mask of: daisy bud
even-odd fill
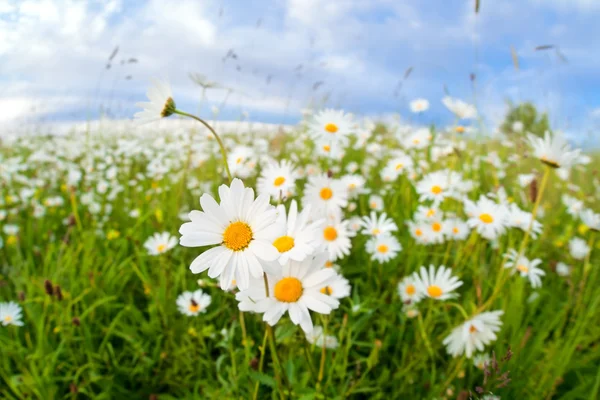
[[[46,293],[50,296],[54,295],[53,288],[52,284],[50,280],[45,280],[44,283],[44,288]]]
[[[81,325],[81,322],[79,318],[78,317],[74,317],[72,320],[72,324],[78,327]]]

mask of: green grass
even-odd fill
[[[128,184],[149,162],[144,156],[113,156],[122,190],[112,202],[113,212],[104,224],[79,202],[83,193],[94,189],[95,181],[75,187],[72,203],[62,172],[55,162],[24,162],[27,179],[40,177],[45,181],[34,196],[39,199],[60,194],[65,200],[64,206],[48,209],[44,218],[33,219],[31,208],[6,202],[28,183],[0,180],[5,209],[18,208],[3,223],[17,224],[22,228],[14,245],[4,236],[4,248],[0,249],[0,301],[19,300],[24,310],[25,327],[0,327],[0,397],[8,399],[144,399],[156,395],[161,399],[202,398],[250,399],[259,381],[258,398],[329,399],[353,398],[393,399],[478,398],[474,388],[483,385],[484,375],[470,360],[449,357],[441,341],[463,318],[453,303],[459,303],[470,316],[487,301],[496,288],[501,290],[487,310],[504,309],[503,325],[496,342],[486,348],[500,359],[511,349],[512,359],[500,363],[500,374],[510,370],[510,383],[499,390],[490,380],[484,388],[505,399],[596,399],[600,390],[600,249],[595,245],[590,261],[591,268],[584,284],[583,263],[570,258],[567,243],[575,235],[589,240],[593,232],[580,230],[580,223],[567,214],[559,199],[567,191],[582,199],[598,213],[598,197],[591,167],[574,173],[572,181],[582,188],[573,194],[552,171],[549,187],[542,199],[544,231],[537,240],[530,240],[526,255],[543,259],[543,287],[535,292],[526,280],[501,270],[503,255],[509,247],[518,247],[525,234],[511,228],[495,250],[489,242],[473,234],[469,240],[426,247],[416,245],[404,227],[419,203],[411,181],[402,176],[384,196],[387,212],[400,227],[397,237],[405,248],[394,261],[381,266],[371,261],[364,249],[365,237],[354,237],[352,255],[337,263],[352,285],[352,293],[327,320],[313,313],[313,321],[327,324],[327,332],[339,338],[339,348],[326,352],[322,382],[317,382],[322,350],[308,345],[300,328],[284,317],[274,329],[281,371],[266,348],[264,373],[257,372],[265,326],[257,314],[243,315],[248,337],[247,352],[242,340],[242,327],[234,294],[221,291],[212,281],[205,289],[213,298],[207,313],[193,319],[179,314],[174,301],[182,291],[198,289],[197,280],[208,276],[191,274],[189,265],[202,249],[178,247],[159,257],[148,256],[142,243],[155,232],[167,231],[177,235],[180,208],[199,209],[198,197],[181,189],[183,149],[171,172],[158,182],[146,177],[135,185]],[[499,183],[524,210],[532,210],[527,191],[516,184],[516,174],[543,170],[542,164],[530,158],[508,166],[506,178],[498,180],[496,168],[474,160],[498,146],[487,143],[470,144],[468,150],[431,164],[430,170],[452,167],[477,183],[471,199],[493,190]],[[457,300],[443,302],[421,301],[419,318],[407,318],[397,293],[396,282],[423,265],[448,265],[464,282]],[[214,187],[226,182],[217,174],[218,152],[202,166],[190,170],[188,174]],[[284,137],[270,143],[285,158],[295,151],[303,164],[314,161],[309,149],[292,148]],[[34,147],[16,144],[1,150],[0,162],[30,154]],[[563,279],[550,267],[558,260],[574,266],[572,276]],[[45,279],[61,287],[63,300],[45,293]],[[354,150],[342,162],[363,161],[368,155],[365,150]],[[376,192],[382,186],[375,167],[367,181]],[[360,197],[358,209],[346,216],[365,214],[367,196]],[[389,136],[380,132],[382,142],[388,149],[397,146]],[[458,203],[449,200],[442,205],[445,210],[460,210]],[[98,141],[91,146],[112,149],[112,141]],[[136,207],[142,212],[136,220],[127,215]],[[79,220],[64,226],[63,219],[76,215]],[[47,143],[56,139],[42,138],[48,149],[61,147]],[[87,153],[81,150],[73,160],[79,163]],[[109,231],[119,232],[116,238],[106,239]],[[500,149],[500,155],[505,160],[510,150]],[[256,178],[244,180],[251,187]],[[95,155],[93,165],[102,161]]]

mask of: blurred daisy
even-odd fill
[[[508,260],[503,267],[508,268],[513,268],[512,273],[519,272],[520,276],[528,278],[533,288],[537,288],[542,286],[541,279],[540,277],[545,275],[546,272],[536,267],[542,263],[541,259],[530,260],[524,256],[520,256],[514,249],[510,249],[506,255]]]
[[[454,240],[464,240],[470,235],[470,230],[467,224],[463,221],[459,219],[455,218],[450,218],[446,220],[446,226],[447,228],[446,235],[449,239]]]
[[[286,160],[283,160],[278,163],[276,162],[271,162],[264,166],[257,181],[257,190],[259,194],[267,194],[275,199],[283,198],[283,199],[291,197],[295,191],[295,185],[297,177],[296,171],[292,163]]]
[[[171,235],[167,232],[160,233],[156,233],[145,241],[144,246],[150,255],[157,255],[165,253],[173,248],[177,245],[178,241],[176,237]]]
[[[372,210],[378,211],[382,211],[384,207],[384,202],[382,197],[378,195],[371,195],[368,200],[369,208]]]
[[[19,326],[23,326],[22,317],[22,310],[21,306],[11,300],[10,302],[0,303],[0,323],[4,326],[12,325]]]
[[[373,259],[381,263],[387,262],[395,258],[402,249],[401,245],[396,238],[388,233],[370,237],[366,244],[366,251],[371,255]]]
[[[277,234],[273,244],[280,253],[278,260],[281,265],[287,264],[287,260],[302,261],[308,256],[314,253],[320,244],[318,238],[321,227],[324,223],[323,219],[310,222],[311,218],[310,214],[311,210],[310,205],[298,214],[298,206],[296,201],[292,200],[289,211],[286,216],[285,206],[281,205],[277,207],[278,214],[276,224],[280,230]]]
[[[431,239],[431,235],[430,228],[428,223],[424,222],[416,221],[418,222],[411,221],[407,221],[408,228],[409,232],[415,241],[420,244],[426,244],[430,243]]]
[[[439,171],[433,172],[424,176],[422,180],[417,183],[416,188],[417,193],[420,195],[419,200],[422,201],[431,200],[438,204],[443,201],[447,197],[452,197],[454,194],[454,186],[459,184],[462,179],[460,175],[454,172],[446,170]]]
[[[241,290],[249,288],[250,275],[256,278],[262,277],[265,265],[279,258],[280,254],[276,247],[272,244],[280,228],[276,225],[277,213],[276,208],[269,204],[269,195],[260,195],[255,200],[252,188],[245,188],[241,180],[235,178],[229,187],[223,185],[219,186],[220,205],[208,194],[201,195],[200,202],[204,211],[193,211],[189,214],[191,221],[183,224],[179,230],[181,234],[180,245],[187,247],[218,245],[200,254],[192,263],[190,267],[193,273],[200,273],[208,269],[208,275],[212,278],[220,277],[220,285],[223,290],[228,290],[235,279]]]
[[[541,160],[545,164],[551,167],[556,168],[572,165],[575,160],[580,156],[580,149],[572,150],[567,141],[560,135],[556,134],[552,137],[549,132],[546,132],[543,138],[541,138],[532,134],[528,134],[527,138],[532,148],[533,148],[534,156]]]
[[[344,257],[350,254],[351,246],[350,238],[352,235],[348,227],[349,221],[345,221],[341,219],[341,213],[337,213],[326,220],[326,222],[322,225],[320,238],[322,246],[329,255],[329,261],[335,261]]]
[[[590,229],[596,231],[600,231],[600,214],[598,214],[594,213],[591,209],[584,209],[580,214],[580,216],[584,224]]]
[[[193,292],[186,291],[179,295],[176,301],[179,311],[183,314],[189,316],[195,316],[201,313],[205,313],[207,308],[211,302],[211,296],[205,293],[200,289]]]
[[[486,312],[480,314],[468,320],[455,329],[443,340],[443,344],[447,346],[447,352],[453,356],[457,357],[463,354],[470,359],[475,351],[483,351],[484,347],[496,339],[496,334],[500,329],[502,324],[500,317],[504,311],[500,311]]]
[[[250,288],[237,293],[238,306],[241,311],[251,311],[263,314],[263,320],[273,327],[287,311],[292,322],[296,325],[300,325],[304,332],[312,332],[313,325],[309,310],[322,314],[328,314],[339,306],[339,301],[331,296],[321,293],[321,289],[332,284],[336,276],[335,270],[321,267],[328,256],[325,254],[321,254],[314,258],[310,257],[301,263],[292,261],[282,267],[278,273],[268,275],[268,289],[269,297],[265,294],[264,279],[254,279]]]
[[[587,256],[590,251],[590,248],[583,239],[576,237],[569,241],[569,247],[570,253],[573,258],[577,260],[583,260]]]
[[[530,230],[531,237],[535,239],[542,230],[542,224],[536,220],[534,220],[532,225],[532,214],[528,212],[521,210],[515,203],[511,203],[509,207],[508,221],[510,226],[521,229],[522,231],[527,232],[531,224],[531,232]]]
[[[379,217],[375,211],[371,211],[370,216],[363,216],[361,220],[361,225],[363,229],[361,232],[366,235],[377,236],[383,234],[397,231],[397,226],[393,220],[388,218],[385,212],[381,213]]]
[[[365,184],[366,180],[363,176],[354,174],[356,175],[346,175],[341,178],[342,182],[346,185],[348,195],[348,199],[355,199],[361,194],[365,193]]]
[[[323,328],[322,326],[314,326],[313,330],[308,333],[305,333],[307,341],[315,346],[320,349],[324,346],[326,348],[330,349],[334,349],[338,347],[338,341],[336,337],[331,335],[324,335]]]
[[[308,133],[314,140],[327,142],[331,144],[338,144],[345,145],[352,130],[352,117],[340,110],[336,110],[326,109],[315,115],[312,122],[310,123]]]
[[[420,113],[425,111],[428,110],[429,106],[429,101],[425,99],[420,98],[418,99],[412,100],[410,103],[410,110],[414,113]]]
[[[558,262],[556,266],[556,273],[560,276],[566,276],[570,275],[571,271],[571,266],[568,265],[562,262]]]
[[[477,368],[481,370],[483,370],[487,364],[488,366],[492,358],[487,353],[483,353],[475,356],[473,360],[473,365]]]
[[[446,300],[457,296],[458,295],[452,292],[464,283],[457,278],[451,275],[452,273],[451,269],[441,266],[437,269],[431,264],[428,271],[423,265],[420,269],[419,274],[415,273],[415,285],[420,292],[425,296],[438,300]]]
[[[563,193],[562,199],[561,197],[563,203],[566,207],[567,209],[567,213],[575,217],[579,215],[584,208],[584,206],[583,202],[571,196],[564,194]]]
[[[477,111],[475,107],[461,100],[447,96],[442,99],[442,103],[453,113],[460,119],[473,119],[477,117]]]
[[[425,295],[417,289],[415,275],[417,274],[413,274],[402,279],[398,284],[398,293],[402,300],[406,304],[413,304],[419,302]]]
[[[348,280],[338,273],[337,272],[335,277],[331,279],[330,283],[322,288],[321,289],[321,293],[323,293],[338,299],[338,300],[349,296],[351,291],[351,286]]]
[[[176,111],[175,103],[172,97],[171,87],[168,82],[153,79],[153,85],[148,89],[147,96],[151,102],[141,102],[136,104],[137,107],[143,108],[143,111],[136,113],[134,116],[135,121],[140,124],[143,124],[155,121],[172,115]]]
[[[508,210],[503,206],[496,203],[484,196],[480,196],[479,200],[475,203],[470,201],[465,201],[465,211],[469,218],[467,222],[468,226],[474,229],[483,237],[489,240],[494,240],[504,233],[508,224]]]
[[[327,217],[338,212],[343,208],[347,206],[347,199],[348,193],[344,183],[340,180],[329,178],[325,173],[317,176],[313,176],[309,178],[304,189],[304,194],[302,201],[304,207],[311,205],[313,211],[316,217]]]

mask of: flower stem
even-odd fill
[[[209,129],[217,141],[219,145],[222,155],[225,168],[228,178],[231,183],[232,180],[232,176],[229,169],[226,150],[223,143],[221,139],[214,129],[207,122],[200,118],[192,114],[187,113],[176,109],[174,113],[191,118],[199,122],[204,125],[208,129]]]

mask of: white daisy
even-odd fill
[[[10,302],[0,303],[0,323],[4,326],[12,325],[19,326],[23,326],[24,324],[22,320],[22,310],[21,306],[11,300]]]
[[[420,274],[415,274],[415,285],[420,292],[425,296],[438,300],[444,300],[455,297],[458,295],[452,292],[464,283],[457,278],[451,275],[452,273],[451,269],[441,266],[437,269],[431,264],[428,271],[423,265],[420,269]]]
[[[470,233],[470,229],[467,224],[467,223],[459,219],[454,218],[447,219],[445,224],[447,228],[446,235],[449,239],[454,240],[464,240],[468,237]]]
[[[211,296],[205,293],[200,289],[193,292],[187,291],[184,292],[179,295],[176,301],[179,311],[183,314],[189,316],[195,316],[201,313],[205,313],[207,308],[211,302]]]
[[[173,114],[176,110],[175,103],[172,97],[171,87],[168,82],[153,79],[153,85],[148,89],[147,96],[151,102],[146,102],[136,103],[136,106],[143,108],[143,111],[136,113],[134,116],[135,121],[140,124],[143,124],[155,121]]]
[[[311,176],[308,181],[304,189],[304,195],[302,199],[303,206],[311,205],[315,217],[327,217],[338,212],[343,208],[347,206],[347,201],[348,193],[344,183],[340,180],[329,178],[325,173],[317,176]]]
[[[454,98],[447,96],[442,99],[442,103],[453,113],[460,119],[473,119],[477,117],[477,111],[475,107],[459,99]]]
[[[338,341],[336,337],[331,335],[324,335],[323,328],[322,326],[314,326],[313,330],[308,333],[305,333],[307,341],[312,344],[316,346],[316,348],[320,349],[324,346],[329,349],[334,349],[338,347]]]
[[[370,209],[373,210],[378,211],[382,211],[384,208],[384,202],[382,197],[378,195],[372,195],[369,197],[368,204]]]
[[[416,221],[418,222],[411,221],[407,221],[408,228],[409,232],[415,241],[420,244],[426,244],[430,243],[431,239],[431,233],[429,224],[426,222]]]
[[[600,214],[598,214],[594,213],[591,209],[584,209],[580,214],[580,216],[583,222],[586,226],[592,230],[596,231],[600,231]]]
[[[529,280],[533,288],[537,288],[542,286],[541,279],[540,277],[545,275],[546,272],[536,267],[541,264],[543,260],[539,259],[530,260],[523,255],[519,257],[518,252],[510,248],[506,256],[508,260],[504,265],[505,268],[513,268],[512,273],[519,272],[522,277],[527,277]]]
[[[335,261],[349,255],[352,246],[350,239],[352,235],[348,227],[349,221],[341,219],[341,213],[336,213],[336,214],[327,219],[325,223],[321,227],[320,242],[329,255],[329,260]]]
[[[388,233],[370,237],[366,244],[366,251],[371,255],[373,259],[381,263],[387,262],[395,258],[402,249],[401,245],[396,238]]]
[[[157,255],[165,253],[170,250],[174,248],[177,244],[177,238],[166,231],[161,233],[156,233],[145,241],[144,246],[147,250],[149,255]]]
[[[535,239],[542,230],[542,224],[536,220],[534,220],[532,225],[532,214],[528,212],[521,210],[515,203],[511,203],[509,207],[508,221],[510,226],[521,229],[522,231],[527,232],[531,224],[531,229],[530,231],[531,237]]]
[[[293,164],[285,159],[279,162],[269,162],[262,170],[260,176],[257,181],[257,190],[259,194],[267,194],[276,199],[283,198],[283,199],[291,197],[295,192],[295,185],[297,177],[297,174]]]
[[[590,251],[590,248],[584,240],[575,236],[574,238],[569,241],[569,247],[570,253],[573,258],[577,260],[583,260],[587,256]]]
[[[320,291],[323,293],[333,297],[339,300],[340,299],[350,296],[351,290],[351,286],[348,280],[338,273],[337,272],[335,277],[331,279],[330,283],[326,286],[322,287]]]
[[[557,168],[572,165],[576,159],[580,156],[580,149],[572,150],[565,138],[558,134],[551,136],[549,132],[546,132],[543,138],[541,138],[532,134],[528,134],[527,138],[533,149],[534,156],[550,167]]]
[[[429,106],[429,101],[425,99],[419,98],[418,99],[412,100],[410,103],[410,110],[414,113],[420,113],[425,111],[428,110]]]
[[[346,185],[348,195],[348,199],[353,199],[357,198],[360,194],[364,194],[366,192],[364,187],[366,182],[365,178],[360,175],[355,174],[353,175],[346,175],[341,178],[342,182]]]
[[[447,170],[442,170],[430,173],[424,176],[416,185],[416,191],[420,196],[419,200],[422,201],[431,200],[438,204],[442,202],[445,198],[455,196],[455,187],[461,183],[462,177],[457,173]]]
[[[558,262],[556,266],[556,273],[560,276],[566,276],[570,275],[572,267],[562,262]]]
[[[467,200],[465,202],[465,211],[469,218],[467,222],[470,228],[474,228],[481,236],[489,240],[493,240],[504,234],[505,230],[508,225],[508,211],[505,206],[496,203],[484,196],[480,196],[479,200],[475,203]]]
[[[424,296],[423,292],[418,291],[415,277],[416,273],[402,279],[398,284],[398,293],[402,300],[406,304],[413,304],[419,302]]]
[[[473,365],[477,368],[481,370],[483,370],[487,364],[488,366],[492,358],[487,353],[483,353],[481,354],[476,355],[473,359]]]
[[[455,357],[465,354],[467,358],[471,358],[475,350],[479,351],[483,351],[485,346],[497,339],[496,334],[500,329],[502,324],[500,317],[504,313],[500,309],[499,311],[485,312],[475,316],[454,329],[443,341],[447,348],[448,353]]]
[[[561,198],[563,203],[567,208],[567,213],[568,213],[573,216],[578,216],[583,209],[584,209],[584,205],[582,201],[575,198],[566,194],[562,194],[564,195]]]
[[[180,245],[188,247],[219,245],[204,252],[193,261],[190,267],[193,273],[200,273],[208,269],[208,275],[212,278],[220,277],[220,285],[223,290],[229,289],[234,278],[242,290],[249,288],[250,275],[256,278],[261,277],[268,263],[276,260],[281,255],[273,243],[280,228],[276,225],[277,209],[269,204],[269,195],[260,195],[255,200],[252,188],[245,188],[241,180],[235,178],[229,188],[225,185],[219,186],[220,205],[208,193],[201,196],[200,201],[203,211],[192,211],[189,216],[191,221],[183,224],[179,230],[181,234]]]
[[[308,133],[314,140],[329,142],[331,144],[338,144],[345,145],[352,130],[352,117],[340,110],[336,110],[326,109],[315,115],[312,122],[310,123]]]
[[[278,215],[276,223],[281,230],[277,234],[273,244],[280,253],[278,260],[281,265],[286,264],[289,259],[296,261],[302,261],[308,256],[314,253],[320,245],[318,238],[321,228],[325,221],[322,219],[310,222],[311,218],[311,210],[310,205],[298,214],[298,206],[296,201],[292,200],[289,211],[286,216],[285,206],[281,205],[277,206]]]
[[[265,293],[264,279],[254,279],[249,289],[240,291],[236,295],[240,311],[251,311],[263,314],[263,320],[272,326],[276,324],[287,311],[291,320],[295,325],[300,325],[305,332],[309,332],[313,329],[313,325],[309,310],[322,314],[328,314],[339,306],[339,300],[320,292],[322,288],[330,285],[337,275],[333,269],[322,267],[328,255],[321,254],[313,258],[309,257],[303,263],[292,261],[282,267],[278,273],[267,275],[268,283],[268,297]]]
[[[361,225],[363,229],[361,232],[366,235],[377,236],[383,234],[397,231],[397,226],[393,220],[388,218],[386,212],[382,212],[378,217],[376,212],[372,211],[369,216],[363,216],[361,221]]]

